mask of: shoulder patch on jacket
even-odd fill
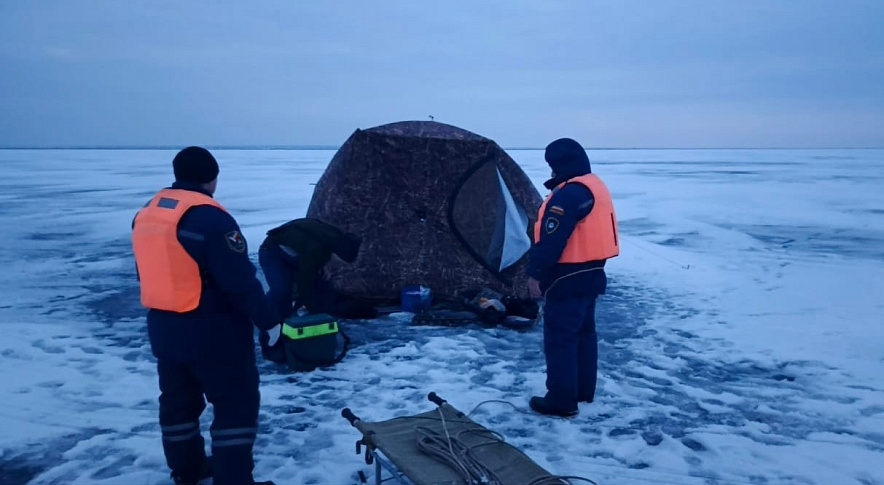
[[[246,244],[244,239],[239,231],[233,231],[225,234],[225,239],[229,248],[237,253],[241,253],[245,251]]]
[[[559,222],[556,218],[552,217],[548,217],[545,224],[545,229],[547,234],[550,234],[554,232],[559,226]]]
[[[549,207],[549,211],[560,216],[565,214],[565,212],[563,208],[559,206],[554,206]]]

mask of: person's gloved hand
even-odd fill
[[[272,347],[276,345],[281,335],[281,324],[280,324],[273,327],[267,331],[269,336],[268,347]]]

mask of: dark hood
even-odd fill
[[[545,159],[548,164],[554,173],[553,177],[544,183],[545,187],[551,190],[563,182],[572,178],[591,173],[591,165],[585,150],[577,141],[569,138],[562,138],[552,142],[546,147],[545,154]]]

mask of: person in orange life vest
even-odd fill
[[[551,191],[540,208],[534,232],[534,244],[529,252],[528,279],[529,292],[534,299],[543,297],[544,349],[547,367],[546,395],[530,397],[529,406],[541,414],[568,417],[578,414],[578,402],[592,402],[595,396],[598,359],[598,345],[595,324],[595,304],[598,296],[605,293],[607,280],[604,268],[606,260],[619,254],[617,224],[610,193],[600,178],[593,174],[585,149],[575,140],[563,138],[550,143],[545,149],[545,158],[552,170],[552,178],[544,184]]]
[[[253,485],[253,444],[256,438],[260,399],[253,326],[265,330],[278,325],[280,317],[266,295],[248,256],[247,245],[235,220],[212,196],[217,186],[218,164],[210,152],[202,147],[186,147],[173,158],[175,182],[155,195],[137,214],[133,223],[133,247],[140,284],[142,304],[148,308],[147,323],[151,349],[156,358],[160,392],[159,416],[164,452],[174,482],[179,485],[194,484],[211,475],[215,485]],[[199,427],[206,400],[213,404],[214,418],[210,429],[213,458],[207,459]]]

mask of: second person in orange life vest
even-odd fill
[[[551,192],[541,205],[534,231],[534,245],[529,253],[528,284],[532,298],[544,297],[543,312],[544,351],[547,367],[546,396],[530,398],[530,407],[539,413],[565,417],[577,415],[579,402],[592,402],[595,396],[598,359],[598,347],[595,323],[595,304],[598,296],[605,293],[607,280],[604,268],[606,260],[619,254],[617,223],[609,191],[600,178],[593,174],[585,149],[575,140],[563,138],[548,144],[544,156],[552,171],[552,178],[544,184]]]
[[[209,151],[200,147],[189,147],[180,151],[173,160],[175,183],[155,195],[136,216],[133,225],[133,247],[140,281],[142,304],[148,308],[147,321],[150,344],[157,361],[160,393],[159,417],[164,453],[174,482],[179,485],[192,485],[211,475],[215,485],[253,485],[253,446],[257,433],[260,395],[255,353],[253,325],[263,330],[274,327],[281,320],[256,276],[256,269],[249,259],[246,242],[235,219],[212,197],[217,185],[218,164]],[[214,417],[210,430],[213,456],[210,467],[200,430],[200,418],[207,400],[213,405]]]

